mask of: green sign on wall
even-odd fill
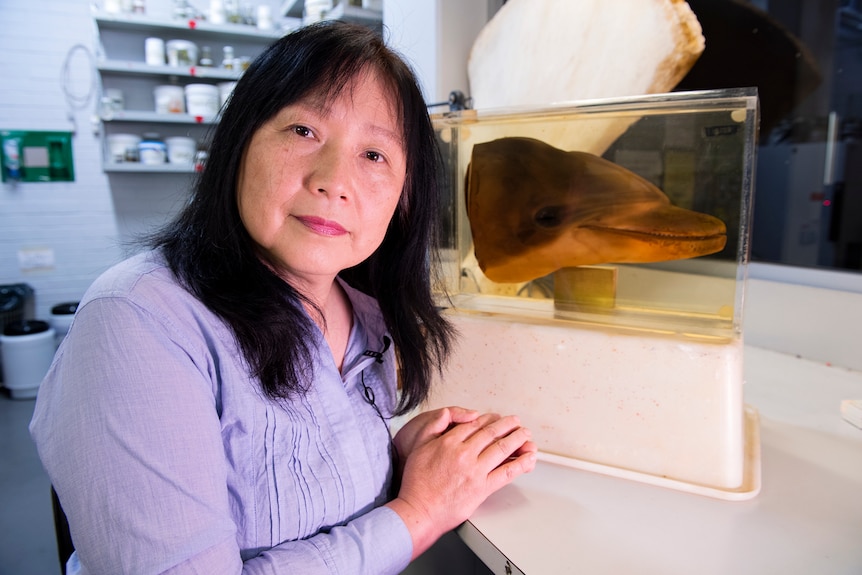
[[[22,131],[0,130],[0,164],[3,182],[41,182],[74,181],[74,172],[72,150],[72,132]]]

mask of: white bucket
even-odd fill
[[[110,157],[112,162],[123,162],[126,156],[126,150],[131,149],[136,151],[141,141],[141,137],[131,134],[112,134],[107,136]]]
[[[167,148],[168,161],[173,164],[191,164],[194,160],[197,146],[195,139],[188,137],[170,137],[165,140]]]
[[[55,332],[55,345],[57,348],[68,332],[78,306],[78,302],[67,302],[53,306],[51,310],[50,323]]]
[[[219,91],[218,87],[208,84],[190,84],[185,87],[186,104],[187,113],[194,116],[212,117],[218,114],[219,108]]]
[[[36,397],[40,385],[52,363],[55,350],[55,332],[46,321],[29,320],[6,326],[0,338],[0,356],[2,356],[3,382],[13,399],[27,399]]]
[[[179,86],[169,85],[161,85],[154,88],[155,108],[156,113],[185,113],[185,101],[183,88]]]

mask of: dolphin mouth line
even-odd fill
[[[721,233],[702,235],[695,235],[666,233],[631,230],[598,226],[582,226],[582,229],[586,229],[621,235],[627,235],[632,236],[674,240],[697,241],[707,241],[717,239],[726,238],[726,233]]]

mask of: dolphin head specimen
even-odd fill
[[[603,263],[641,263],[690,258],[719,252],[726,244],[726,225],[715,217],[674,206],[663,192],[645,179],[618,165],[589,153],[561,150],[533,138],[509,137],[475,145],[466,177],[466,205],[471,227],[476,258],[484,274],[493,281],[501,283],[527,282],[562,268]]]

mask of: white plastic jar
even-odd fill
[[[140,163],[148,165],[155,165],[164,164],[167,159],[167,148],[164,142],[153,140],[144,140],[139,145]]]
[[[217,115],[219,110],[219,90],[217,86],[208,84],[190,84],[185,87],[186,103],[186,107],[187,113],[194,116],[213,117]]]
[[[155,110],[158,113],[185,113],[185,100],[183,87],[171,85],[161,85],[154,88]]]
[[[127,161],[127,153],[130,149],[136,152],[141,141],[141,137],[133,134],[111,134],[107,136],[109,152],[111,161],[117,163]]]
[[[165,143],[167,147],[167,155],[169,163],[174,164],[191,164],[194,162],[197,145],[195,140],[190,137],[170,137],[165,139]]]
[[[189,67],[197,65],[198,57],[198,46],[193,42],[185,40],[171,40],[165,43],[166,54],[168,65],[178,67]]]
[[[165,65],[166,60],[165,43],[163,39],[156,37],[149,37],[145,39],[145,61],[147,65],[156,66],[161,66]]]

